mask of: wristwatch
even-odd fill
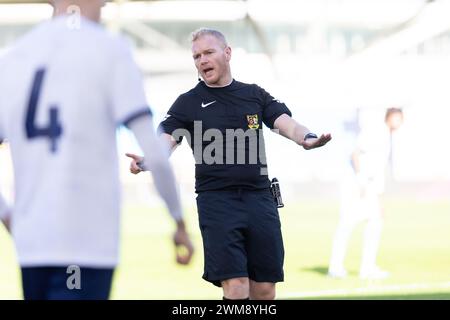
[[[307,133],[304,137],[304,141],[306,141],[308,139],[317,138],[319,137],[315,134],[310,132],[311,133]]]

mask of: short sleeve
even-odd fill
[[[274,127],[274,123],[277,118],[283,114],[288,114],[286,115],[292,116],[291,112],[285,104],[279,100],[276,99],[271,95],[263,89],[258,86],[259,94],[261,98],[263,106],[263,121],[265,125],[271,129],[275,128]]]
[[[114,119],[118,124],[123,124],[127,126],[131,121],[143,115],[147,114],[152,115],[146,99],[142,75],[132,56],[129,46],[123,41],[118,41],[112,67],[112,76],[110,80],[111,84],[110,91],[111,99],[110,104],[112,108]]]
[[[169,110],[166,116],[159,126],[158,131],[169,134],[173,136],[174,130],[181,129],[188,130],[192,127],[193,121],[193,116],[190,111],[190,107],[188,99],[182,95],[176,100]],[[177,135],[176,137],[177,143],[181,143],[182,139],[182,135]]]

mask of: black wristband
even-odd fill
[[[304,137],[304,141],[306,141],[308,139],[317,138],[319,137],[315,134],[310,132],[311,133],[307,133]]]

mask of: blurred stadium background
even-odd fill
[[[133,1],[119,0],[106,3],[102,20],[111,31],[124,33],[133,45],[135,56],[144,74],[149,101],[158,124],[177,96],[193,87],[198,80],[190,52],[189,33],[202,25],[223,30],[233,48],[232,75],[241,81],[259,84],[290,107],[295,118],[316,132],[332,132],[334,139],[327,148],[306,152],[279,136],[265,132],[270,175],[280,180],[286,208],[280,210],[286,246],[286,282],[279,285],[278,298],[443,298],[450,299],[450,153],[448,149],[450,93],[450,0],[301,0]],[[195,205],[194,182],[194,162],[189,147],[183,144],[171,158],[180,184],[180,190],[197,250],[193,264],[187,267],[175,266],[169,235],[173,228],[147,174],[129,175],[125,152],[140,152],[135,141],[125,129],[119,129],[118,135],[124,192],[122,259],[116,275],[112,299],[217,299],[222,293],[201,279],[203,258]],[[349,278],[344,280],[328,279],[326,274],[332,239],[338,218],[339,183],[356,135],[361,127],[383,121],[385,108],[402,107],[405,113],[405,124],[395,135],[386,194],[383,199],[387,216],[379,257],[379,264],[393,273],[387,280],[372,282],[361,281],[357,276],[360,255],[362,226],[352,237],[348,257]],[[0,1],[0,54],[33,26],[51,16],[51,7],[43,1]],[[0,230],[0,299],[21,299],[19,276],[12,243],[4,230]],[[13,173],[6,144],[0,148],[0,190],[9,200],[13,200]]]

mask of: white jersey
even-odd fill
[[[365,129],[358,135],[356,148],[358,153],[359,171],[358,175],[361,180],[358,182],[364,181],[367,187],[378,195],[384,192],[386,169],[389,160],[390,150],[390,135],[389,130],[384,124],[383,127],[378,127]],[[353,168],[350,168],[351,174],[347,175],[346,183],[351,181],[350,185],[353,185],[355,177]]]
[[[15,172],[15,203],[12,219],[12,232],[16,245],[19,261],[22,266],[56,265],[65,266],[72,264],[93,267],[114,267],[118,259],[120,192],[116,143],[116,129],[118,125],[150,111],[147,105],[141,75],[124,40],[109,35],[102,26],[82,18],[80,29],[70,29],[66,23],[66,17],[60,17],[42,23],[21,39],[0,61],[0,137],[9,140]]]
[[[389,131],[385,125],[383,128],[379,128],[379,130],[369,131],[364,131],[359,135],[357,147],[360,153],[359,158],[360,174],[370,179],[378,180],[384,184],[385,173],[386,167],[388,163],[390,151],[390,138]]]

